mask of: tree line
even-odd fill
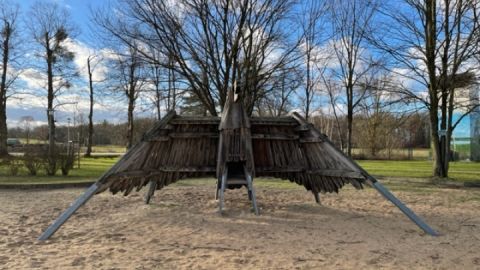
[[[369,151],[365,154],[359,157],[358,153],[353,157],[360,158],[364,156],[371,158],[385,158],[377,153],[385,150],[389,151],[401,148],[428,148],[430,140],[428,126],[428,115],[424,113],[409,114],[407,117],[385,112],[374,117],[370,115],[360,113],[355,116],[353,131],[359,135],[354,137],[353,145],[357,148]],[[92,138],[92,145],[107,145],[126,146],[127,140],[125,132],[128,123],[113,123],[104,120],[93,125],[95,132]],[[22,138],[24,144],[34,144],[43,143],[48,135],[48,125],[33,126],[30,121],[31,117],[25,117],[20,126],[9,128],[8,134],[10,138]],[[64,143],[72,141],[84,147],[88,147],[90,138],[88,136],[89,124],[81,114],[77,117],[75,125],[58,127],[56,141]],[[315,115],[310,118],[312,123],[331,139],[337,146],[341,147],[343,138],[338,135],[336,128],[336,120],[333,116],[325,115]],[[144,132],[154,125],[156,118],[135,118],[134,123],[133,142],[137,142],[141,139]],[[341,134],[346,134],[347,124],[346,117],[341,117],[340,122]],[[190,110],[183,113],[191,114]]]
[[[118,0],[92,10],[88,16],[93,38],[103,49],[94,50],[87,60],[89,113],[87,134],[90,154],[94,131],[98,126],[93,123],[94,105],[99,97],[115,92],[123,97],[127,113],[125,140],[128,148],[135,140],[135,110],[147,99],[159,119],[163,112],[173,109],[196,114],[217,116],[222,110],[228,92],[235,84],[249,114],[279,116],[294,110],[301,110],[308,120],[316,117],[329,125],[331,133],[349,156],[356,138],[361,134],[354,126],[359,121],[369,127],[369,144],[374,152],[379,141],[399,138],[385,126],[400,126],[419,113],[428,115],[429,134],[434,160],[433,175],[447,177],[452,133],[462,119],[478,107],[478,100],[471,98],[458,98],[461,88],[477,87],[480,35],[478,14],[480,1],[448,0],[404,0],[400,1],[352,0],[295,1],[291,0],[183,0],[175,1],[135,0]],[[54,109],[63,105],[58,98],[78,83],[78,71],[73,65],[75,53],[68,44],[78,34],[65,9],[52,2],[36,2],[25,15],[13,3],[2,1],[2,81],[0,92],[0,153],[6,154],[6,101],[15,90],[15,80],[22,69],[16,66],[16,34],[23,32],[32,42],[38,70],[44,73],[48,116],[48,143],[53,146],[56,136]],[[104,69],[106,75],[95,78],[96,69]],[[25,23],[19,24],[19,17],[26,17]]]

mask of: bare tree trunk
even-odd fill
[[[137,91],[136,87],[137,79],[135,73],[137,66],[137,59],[133,59],[133,60],[129,67],[129,81],[127,93],[128,103],[128,111],[127,134],[127,144],[126,146],[128,150],[133,144],[134,124],[133,122],[134,118],[133,114],[135,106],[135,103],[137,95],[136,91]]]
[[[6,103],[7,95],[6,97],[7,87],[7,76],[9,55],[9,51],[11,31],[10,25],[7,21],[2,34],[3,34],[5,39],[2,45],[3,56],[2,63],[2,73],[0,89],[0,156],[8,156],[8,151],[7,146],[8,132],[6,118]]]
[[[162,96],[160,91],[161,91],[159,83],[160,81],[160,76],[159,72],[158,67],[154,67],[155,85],[155,104],[157,112],[157,119],[160,120],[161,118],[161,104]]]
[[[126,146],[128,150],[133,144],[133,133],[134,129],[133,116],[134,106],[135,100],[130,98],[128,102],[128,113],[127,132],[127,144]]]
[[[167,109],[168,111],[172,110],[174,106],[173,105],[174,102],[172,100],[174,95],[173,90],[173,71],[174,73],[173,66],[173,60],[170,56],[168,60],[169,61],[168,78],[168,86],[167,105]]]
[[[70,35],[75,31],[74,26],[70,24],[68,20],[70,17],[67,9],[61,8],[58,4],[51,2],[37,2],[32,5],[27,18],[28,22],[27,24],[35,41],[41,46],[44,52],[41,56],[47,67],[46,73],[47,77],[47,113],[49,134],[48,135],[48,153],[47,151],[48,163],[46,170],[48,175],[54,175],[57,170],[57,160],[55,142],[56,133],[55,128],[54,102],[60,93],[60,89],[71,87],[70,79],[77,76],[76,68],[72,65],[75,54],[67,48],[65,42],[69,39],[74,37]],[[56,76],[63,80],[55,80]]]
[[[437,114],[431,113],[430,114],[430,124],[431,142],[433,161],[433,175],[439,177],[443,177],[444,173],[443,174],[442,164],[443,162],[441,152],[441,142],[439,138],[438,127],[438,118]]]
[[[306,52],[307,60],[307,66],[306,70],[307,74],[306,81],[306,87],[305,92],[306,96],[305,105],[305,118],[308,122],[310,114],[311,96],[311,86],[312,88],[311,79],[311,69],[310,65],[311,57],[311,49],[309,48],[307,48],[307,54]]]
[[[93,136],[94,129],[93,128],[93,116],[94,96],[94,92],[92,74],[91,63],[91,59],[90,56],[87,60],[87,64],[89,80],[89,101],[90,99],[89,108],[89,113],[88,117],[89,121],[88,128],[88,133],[87,148],[85,156],[90,157],[92,152]]]
[[[47,170],[47,174],[54,175],[56,171],[55,141],[55,124],[53,103],[54,99],[53,76],[53,63],[54,59],[53,56],[53,52],[50,46],[50,39],[48,33],[45,33],[45,40],[47,68],[47,99],[48,103],[47,112],[49,133],[48,156],[48,163],[49,169]]]
[[[347,154],[350,158],[352,155],[352,140],[353,122],[353,107],[352,109],[350,105],[348,108],[347,119]]]
[[[436,16],[436,0],[427,0],[425,4],[425,44],[426,62],[430,84],[429,85],[429,95],[431,99],[430,104],[430,122],[432,146],[432,153],[434,158],[433,167],[433,176],[444,177],[445,173],[443,170],[443,159],[441,143],[442,143],[439,137],[438,128],[439,128],[438,107],[439,102],[438,95],[438,79],[436,73],[436,45],[437,41]]]

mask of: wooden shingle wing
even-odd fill
[[[366,179],[361,170],[347,158],[322,134],[297,114],[287,117],[265,118],[251,118],[251,125],[256,177],[272,177],[289,180],[303,186],[308,190],[315,192],[338,192],[345,184],[350,183],[357,188],[361,188]]]
[[[178,116],[173,112],[166,116],[150,131],[145,134],[143,140],[129,150],[125,155],[114,167],[102,181],[102,188],[99,192],[109,189],[112,193],[123,192],[126,196],[133,190],[139,190],[151,181],[156,181],[158,190],[183,178],[215,177],[217,154],[219,117],[190,117]]]

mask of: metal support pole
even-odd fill
[[[253,197],[252,192],[250,189],[249,191],[247,187],[248,192],[247,190],[247,192],[249,200],[252,201],[252,195]]]
[[[251,192],[251,199],[252,203],[255,213],[255,215],[259,215],[259,211],[257,206],[256,199],[255,191],[253,187],[253,183],[251,175],[248,173],[246,169],[245,170],[245,174],[247,182],[249,192]]]
[[[42,241],[46,240],[58,230],[58,228],[64,224],[79,208],[95,194],[100,187],[95,183],[89,187],[84,194],[77,199],[71,206],[56,219],[54,223],[49,226],[45,232],[37,239]]]
[[[437,232],[428,225],[410,209],[405,205],[398,199],[387,189],[382,185],[378,182],[374,182],[373,181],[372,186],[387,199],[390,201],[397,207],[411,220],[418,226],[428,234],[434,236],[439,236],[439,233]]]
[[[221,182],[220,196],[219,205],[219,209],[220,213],[222,213],[224,204],[224,194],[226,187],[227,178],[228,172],[228,167],[225,167],[222,177]]]
[[[433,236],[438,236],[439,234],[424,222],[411,210],[407,207],[384,187],[372,176],[361,167],[352,159],[337,149],[329,139],[313,127],[310,127],[311,132],[316,136],[323,140],[327,149],[331,150],[330,153],[337,155],[340,159],[344,159],[353,171],[359,171],[365,176],[367,180],[366,182],[373,187],[402,211],[409,218],[417,225],[423,230],[427,233]],[[292,115],[298,122],[304,125],[310,125],[303,117],[296,112],[293,112]]]
[[[106,172],[100,177],[98,181],[88,188],[85,193],[78,198],[72,205],[70,208],[69,208],[57,218],[53,224],[49,226],[45,232],[39,237],[39,240],[46,240],[58,230],[77,210],[97,192],[107,187],[105,186],[103,181],[113,173],[121,166],[122,162],[130,158],[133,153],[135,153],[135,149],[139,147],[155,133],[158,129],[166,124],[176,115],[175,111],[171,111],[149,130],[144,134],[142,140],[136,144],[125,153],[118,162],[114,165]],[[53,113],[53,109],[51,112]],[[50,110],[49,115],[50,117]]]
[[[157,186],[157,181],[151,180],[149,184],[149,189],[145,197],[145,204],[149,204],[151,199],[153,196]]]

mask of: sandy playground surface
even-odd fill
[[[323,206],[315,205],[312,195],[301,188],[275,189],[257,188],[257,196],[261,212],[260,216],[252,215],[245,189],[226,192],[226,211],[222,217],[218,214],[212,186],[170,186],[156,193],[151,205],[144,205],[142,199],[145,189],[126,197],[105,193],[95,196],[48,241],[38,242],[35,238],[85,189],[27,190],[0,190],[0,269],[321,269],[480,269],[480,189],[465,190],[436,188],[430,192],[399,191],[394,193],[443,235],[435,238],[425,234],[371,188],[359,192],[347,187],[340,194],[322,195]]]

